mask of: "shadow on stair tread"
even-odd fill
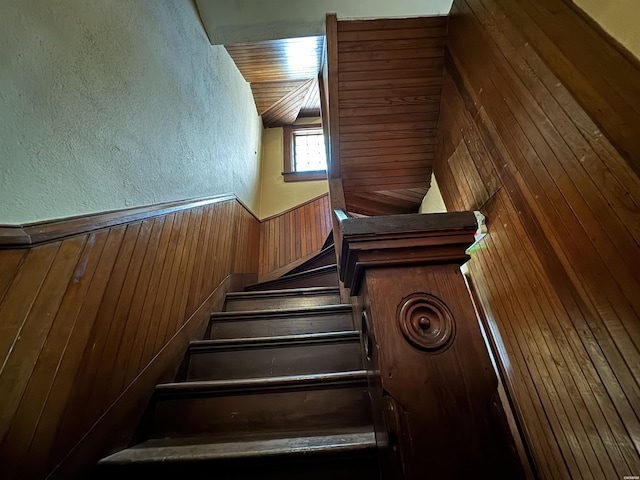
[[[211,312],[210,318],[216,320],[252,317],[266,317],[287,316],[299,314],[307,316],[331,312],[346,312],[351,313],[352,309],[352,304],[333,303],[335,304],[325,304],[287,308],[269,309],[257,309],[246,311],[229,311]],[[273,290],[269,292],[240,292],[243,298],[252,297],[257,293],[263,293],[272,294]],[[329,294],[339,293],[332,289]]]
[[[293,288],[314,287],[337,287],[339,284],[337,266],[335,262],[332,264],[324,265],[287,274],[273,280],[249,285],[245,286],[245,291],[257,291],[289,287]]]
[[[100,464],[163,461],[168,458],[185,460],[191,458],[203,459],[269,457],[285,455],[289,453],[307,454],[320,453],[332,453],[371,448],[375,446],[375,434],[372,424],[365,427],[337,429],[328,429],[314,432],[306,431],[255,433],[242,435],[204,436],[150,439],[135,446],[109,456],[102,460]]]
[[[334,246],[332,242],[328,247],[324,247],[317,255],[292,269],[286,274],[289,275],[298,273],[315,268],[327,265],[336,264],[337,260]]]
[[[305,288],[291,288],[245,292],[235,292],[227,295],[224,308],[225,311],[248,311],[301,308],[323,305],[334,305],[340,303],[340,291],[338,287],[309,287]]]
[[[258,376],[270,377],[338,372],[361,369],[362,363],[360,348],[360,336],[358,331],[344,331],[250,338],[220,339],[191,342],[189,349],[189,360],[181,380],[190,381],[207,379],[211,380],[254,377]]]
[[[186,382],[174,382],[157,385],[155,390],[157,394],[164,395],[188,394],[194,392],[200,393],[207,392],[218,392],[222,393],[237,392],[249,392],[276,389],[280,390],[289,389],[296,389],[300,387],[330,387],[347,384],[360,385],[366,385],[367,380],[366,371],[362,370],[353,370],[355,371],[324,373],[320,374],[282,376],[278,377],[265,377],[224,380],[217,380]]]
[[[279,336],[320,333],[353,330],[352,306],[348,304],[330,304],[308,307],[299,307],[287,309],[276,309],[252,311],[242,311],[220,312],[213,313],[205,335],[206,339],[219,339]]]
[[[225,349],[248,348],[268,346],[279,346],[296,344],[308,344],[347,341],[355,340],[359,339],[359,332],[355,330],[340,331],[276,336],[239,338],[229,339],[190,341],[190,354],[195,350]]]
[[[195,434],[223,434],[280,431],[321,430],[329,428],[348,428],[370,425],[371,416],[365,371],[316,375],[218,381],[183,382],[157,386],[153,405],[153,412],[145,429],[149,438],[188,436]]]
[[[103,459],[100,463],[102,478],[107,478],[110,471],[120,474],[124,471],[130,474],[155,474],[162,478],[171,478],[175,475],[204,474],[204,478],[271,478],[302,478],[309,479],[330,477],[337,479],[372,479],[377,475],[376,442],[372,425],[361,428],[312,432],[292,432],[296,435],[285,436],[253,435],[237,437],[215,438],[203,436],[192,438],[151,440]]]

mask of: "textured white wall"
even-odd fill
[[[407,17],[430,15],[444,15],[449,13],[453,0],[223,0],[196,0],[202,18],[213,44],[224,44],[316,35],[325,35],[325,15],[330,12],[337,13],[339,19]]]
[[[223,193],[236,193],[254,212],[259,210],[258,186],[261,127],[249,87],[224,49],[210,45],[191,0],[7,0],[2,0],[0,19],[0,224],[15,224]]]

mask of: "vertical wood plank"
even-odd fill
[[[139,229],[131,259],[127,268],[127,272],[123,282],[122,289],[112,320],[112,328],[109,333],[111,340],[104,350],[101,365],[107,365],[111,363],[109,370],[114,372],[107,381],[103,381],[94,386],[94,396],[91,402],[101,406],[98,411],[102,411],[108,407],[122,390],[122,380],[121,376],[124,372],[124,368],[113,368],[119,364],[118,359],[123,363],[125,355],[122,350],[126,349],[126,340],[132,327],[128,321],[135,293],[147,251],[149,247],[153,224],[153,221],[143,221]]]
[[[56,409],[57,414],[52,417],[55,422],[50,430],[43,432],[42,443],[38,442],[36,448],[48,454],[48,459],[40,466],[45,469],[77,440],[75,432],[79,431],[77,412],[82,410],[84,388],[75,388],[77,380],[86,378],[86,352],[92,345],[92,333],[99,315],[103,297],[108,284],[123,240],[126,227],[121,226],[110,229],[95,273],[79,314],[80,321],[80,328],[75,329],[69,343],[60,369],[64,369],[64,376],[58,375],[54,386],[56,399],[60,402],[52,402],[52,408]]]
[[[255,240],[260,244],[259,250],[260,260],[260,273],[267,273],[287,265],[305,256],[320,250],[331,228],[328,195],[324,195],[272,218],[264,220],[260,225],[260,238]]]
[[[166,292],[162,299],[163,305],[160,321],[160,327],[157,334],[155,346],[152,351],[152,355],[155,355],[159,350],[173,335],[172,327],[175,323],[175,319],[171,317],[174,312],[175,304],[180,302],[177,296],[177,289],[178,279],[182,263],[185,256],[185,244],[187,237],[187,232],[193,227],[192,223],[193,211],[189,210],[183,217],[182,222],[173,256],[174,256],[167,282]]]
[[[19,267],[27,252],[26,250],[0,250],[0,305],[1,305],[5,294],[11,283]]]
[[[566,20],[569,30],[576,25],[564,6],[550,14],[551,2],[544,1],[535,5],[528,0],[455,0],[450,25],[450,58],[442,92],[440,134],[434,168],[447,206],[470,208],[481,205],[489,223],[489,235],[475,248],[469,268],[482,300],[505,378],[541,478],[618,478],[640,469],[639,419],[640,415],[640,311],[638,307],[640,243],[638,239],[640,180],[571,95],[572,88],[592,88],[585,76],[567,77],[556,69],[558,63],[548,57],[553,50],[565,59],[583,54],[573,38],[570,53],[558,50],[566,31],[551,39],[547,34]],[[608,71],[607,81],[623,86],[628,80]],[[639,70],[629,74],[640,80]],[[591,86],[602,80],[594,78]]]
[[[84,243],[85,238],[74,238],[63,242],[59,247],[55,246],[56,254],[49,268],[35,299],[17,334],[8,356],[5,360],[0,371],[0,391],[4,392],[0,417],[0,438],[4,439],[3,446],[8,446],[6,436],[11,424],[11,420],[15,415],[34,369],[55,317],[50,313],[57,311],[61,303],[68,283],[60,279],[69,279],[76,264]],[[8,453],[8,449],[2,448],[3,455]]]
[[[0,316],[3,320],[0,324],[0,358],[2,362],[0,369],[1,374],[15,340],[40,290],[59,247],[61,243],[57,242],[52,244],[33,249],[28,252],[22,264],[14,277],[0,306]]]
[[[114,317],[124,282],[140,229],[140,222],[126,227],[118,254],[101,302],[91,338],[85,350],[82,367],[74,383],[74,392],[77,403],[75,412],[82,412],[80,422],[68,425],[64,432],[74,437],[78,436],[80,431],[89,426],[100,410],[101,405],[99,401],[92,404],[91,400],[94,396],[94,391],[100,388],[108,367],[105,363],[104,352],[111,350],[113,344],[119,344],[119,338],[116,332],[120,322],[114,321]],[[113,358],[109,358],[107,363],[111,363]]]
[[[70,392],[95,315],[90,310],[96,303],[92,297],[100,291],[100,284],[106,281],[108,275],[104,271],[109,268],[108,262],[102,261],[102,256],[110,234],[105,230],[89,235],[84,252],[73,276],[72,284],[59,311],[56,316],[55,325],[60,325],[60,331],[54,330],[47,341],[51,347],[46,346],[41,359],[42,369],[55,368],[55,374],[51,377],[47,375],[34,375],[30,381],[35,385],[48,379],[50,386],[37,416],[27,405],[24,415],[36,420],[36,427],[24,458],[17,457],[18,461],[23,460],[26,470],[26,477],[38,477],[45,471],[49,450],[56,439],[58,427],[61,423]],[[14,420],[16,429],[21,430],[27,426],[17,416]],[[53,357],[59,355],[57,361],[47,362],[49,354]],[[22,471],[16,467],[16,474]]]
[[[159,235],[157,246],[153,255],[150,259],[152,265],[146,267],[144,272],[148,274],[146,289],[140,292],[140,299],[135,305],[132,320],[138,323],[138,326],[134,343],[136,347],[132,352],[128,360],[124,378],[125,385],[132,381],[140,370],[145,359],[144,355],[151,336],[150,327],[154,323],[153,310],[160,278],[166,255],[167,246],[169,241],[175,215],[171,214],[155,223],[154,244],[157,235]]]

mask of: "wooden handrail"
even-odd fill
[[[339,209],[334,209],[334,214],[338,221],[342,229],[343,222],[349,218],[350,218],[345,212]]]
[[[236,196],[231,194],[224,194],[210,197],[168,202],[151,205],[97,213],[31,223],[22,225],[0,225],[0,248],[18,248],[31,247],[39,244],[58,240],[66,237],[113,226],[132,222],[220,202],[238,200]]]

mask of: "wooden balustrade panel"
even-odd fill
[[[487,217],[489,233],[473,250],[469,268],[472,282],[484,307],[504,375],[540,478],[620,478],[640,472],[640,231],[640,180],[623,156],[617,151],[571,94],[573,85],[564,86],[563,81],[584,82],[584,78],[558,78],[553,63],[546,63],[527,40],[546,31],[548,18],[535,25],[527,19],[525,39],[523,14],[510,15],[518,5],[528,4],[523,13],[534,10],[527,1],[455,0],[449,27],[449,57],[442,96],[438,146],[434,168],[448,210],[480,209]],[[612,69],[606,79],[614,90],[618,82],[626,86],[630,80]],[[600,89],[602,77],[589,84],[590,88]],[[640,84],[640,71],[632,71],[636,85]],[[560,35],[556,48],[564,49],[564,38]],[[609,45],[602,39],[588,48]],[[577,15],[561,6],[561,15]]]
[[[514,454],[515,447],[498,394],[498,383],[460,267],[469,257],[465,252],[474,242],[477,223],[473,212],[452,212],[444,214],[421,214],[363,218],[343,218],[340,222],[343,240],[340,276],[350,293],[359,297],[355,307],[359,314],[364,350],[364,366],[368,373],[376,434],[389,447],[379,453],[384,478],[423,479],[428,478],[449,479],[484,478],[525,479],[525,474]]]
[[[260,227],[260,274],[271,272],[304,257],[318,252],[321,248],[332,228],[328,195],[326,194],[311,201],[263,221]]]
[[[27,249],[0,250],[0,398],[0,462],[3,466],[2,478],[41,478],[61,461],[126,389],[135,387],[135,379],[228,274],[235,272],[256,272],[258,263],[259,222],[236,201],[232,200],[197,207],[71,237]]]

